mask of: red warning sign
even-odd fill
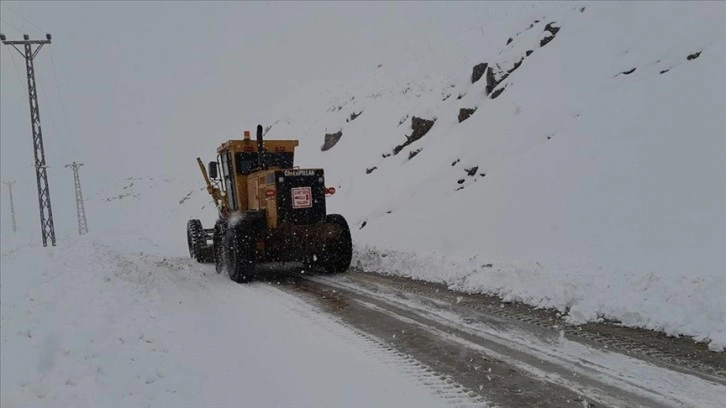
[[[296,209],[303,208],[312,208],[312,196],[310,187],[298,187],[291,189],[292,195],[292,207]]]

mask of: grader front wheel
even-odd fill
[[[188,220],[187,227],[187,238],[190,256],[194,259],[198,259],[200,252],[201,246],[205,243],[204,232],[202,225],[200,220],[196,219]]]

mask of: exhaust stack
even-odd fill
[[[257,131],[256,135],[257,139],[258,161],[261,168],[266,170],[267,166],[264,159],[264,155],[263,132],[263,128],[259,123],[257,126]]]

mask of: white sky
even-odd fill
[[[40,100],[40,111],[57,233],[75,233],[75,214],[71,171],[62,166],[74,160],[86,163],[80,172],[85,191],[95,191],[102,185],[122,177],[175,173],[182,166],[194,169],[196,155],[209,156],[220,141],[238,137],[244,129],[252,129],[272,105],[308,82],[329,79],[352,79],[371,72],[379,62],[392,57],[412,59],[412,69],[436,69],[417,60],[426,57],[426,46],[453,47],[446,42],[452,27],[469,27],[494,9],[507,7],[503,3],[369,2],[298,3],[294,2],[2,2],[0,9],[0,30],[10,39],[22,38],[22,32],[43,39],[45,31],[53,34],[53,43],[42,50],[36,59],[36,76]],[[22,57],[7,45],[0,48],[0,170],[3,179],[18,179],[16,194],[19,223],[38,230],[37,202],[25,75]],[[54,61],[68,125],[66,126],[52,67]],[[396,54],[415,47],[420,53],[406,56]],[[7,192],[3,189],[2,204],[6,206]],[[8,217],[4,207],[0,217]]]

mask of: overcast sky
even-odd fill
[[[445,27],[465,26],[500,5],[493,3],[336,2],[322,3],[276,2],[2,2],[0,8],[0,30],[10,39],[22,38],[23,32],[42,39],[46,31],[53,35],[53,44],[42,49],[35,60],[42,126],[57,228],[69,234],[76,230],[71,171],[62,166],[74,160],[85,162],[81,175],[87,194],[121,177],[175,173],[180,167],[194,169],[194,156],[210,156],[220,141],[239,137],[244,129],[252,129],[273,104],[312,80],[351,79],[368,74],[392,52],[417,46],[423,57],[431,43],[447,48]],[[11,46],[0,47],[0,169],[3,179],[17,179],[16,197],[19,218],[39,229],[24,60]],[[3,189],[2,223],[7,226],[7,191]],[[433,69],[429,66],[414,64],[412,69]]]

